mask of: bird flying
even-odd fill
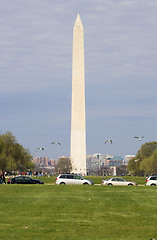
[[[111,139],[107,139],[105,142],[105,145],[108,141],[109,142],[112,144],[112,140]]]
[[[56,143],[57,142],[53,142],[50,144],[54,144],[58,145],[56,144],[61,145],[61,143],[60,142]]]
[[[143,140],[141,139],[145,137],[143,135],[141,138],[137,136],[133,137],[136,138],[140,141]]]
[[[42,147],[38,147],[38,150],[40,150],[44,151],[46,149]]]

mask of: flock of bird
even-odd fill
[[[36,149],[43,151],[46,149],[43,147],[39,147]],[[50,144],[61,145],[61,143],[59,142],[53,142]]]
[[[112,145],[113,141],[111,139],[107,139],[105,142],[105,145],[107,143],[111,143]],[[138,136],[133,137],[139,140],[137,141],[141,141],[142,139],[143,137],[144,139],[144,136],[140,137]],[[50,144],[57,145],[61,145],[61,143],[59,142],[53,142]],[[36,149],[43,151],[46,149],[43,147],[39,147]]]
[[[141,141],[142,139],[143,137],[144,139],[144,136],[140,137],[138,136],[133,137],[139,140],[137,141]],[[107,139],[105,142],[105,144],[109,142],[110,143],[112,144],[114,142],[110,139]]]
[[[111,143],[112,145],[113,141],[111,139],[107,139],[105,142],[105,145],[107,143]],[[139,140],[137,141],[141,141],[142,139],[143,137],[144,139],[144,136],[140,137],[138,136],[133,137]],[[61,145],[61,143],[59,142],[52,142],[51,144],[57,145]],[[44,151],[46,149],[43,147],[38,147],[38,150]]]

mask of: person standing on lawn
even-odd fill
[[[3,172],[2,178],[2,182],[6,184],[5,177],[5,173]]]

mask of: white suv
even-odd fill
[[[153,175],[155,176],[149,176],[146,180],[146,181],[145,185],[148,186],[157,186],[157,175]]]
[[[56,180],[55,184],[60,185],[64,185],[66,184],[71,185],[69,184],[74,185],[94,185],[93,181],[86,179],[83,177],[79,175],[73,174],[60,174],[56,179]]]

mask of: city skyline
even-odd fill
[[[104,1],[100,0],[82,0],[74,2],[70,0],[68,2],[62,1],[37,0],[17,1],[1,1],[0,20],[0,49],[1,53],[0,68],[0,106],[1,110],[0,127],[1,134],[10,131],[16,138],[19,143],[29,150],[35,156],[37,147],[44,147],[45,151],[37,153],[53,158],[70,155],[70,117],[71,107],[72,33],[72,26],[79,11],[85,30],[85,63],[86,97],[87,155],[96,153],[125,156],[131,154],[135,154],[145,142],[156,141],[157,122],[157,114],[156,110],[157,100],[156,90],[157,86],[157,71],[156,66],[157,58],[156,33],[157,19],[157,2],[153,0],[146,1],[124,0],[115,1],[111,0]],[[134,138],[136,136],[145,136],[141,141]],[[112,143],[105,144],[106,139],[112,139]],[[61,143],[61,145],[52,145],[52,141]]]

